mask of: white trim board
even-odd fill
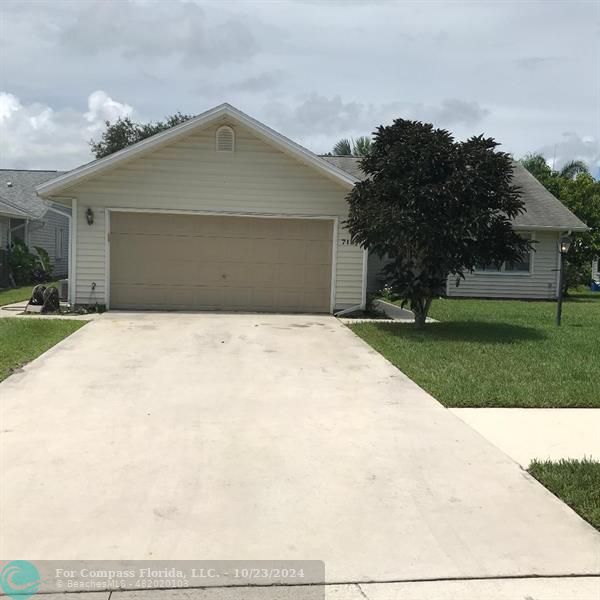
[[[272,214],[202,211],[159,209],[131,209],[119,207],[117,208],[105,208],[105,301],[106,309],[110,311],[110,293],[111,289],[110,274],[110,229],[111,225],[110,212],[165,214],[187,214],[197,216],[224,216],[253,218],[296,219],[332,220],[332,245],[330,289],[331,293],[330,302],[330,315],[335,312],[336,292],[337,252],[339,224],[339,217],[328,215],[304,215]]]
[[[83,165],[71,171],[37,186],[35,191],[44,198],[59,193],[77,182],[107,170],[120,163],[138,156],[174,140],[206,127],[220,120],[228,119],[249,128],[254,134],[290,155],[337,181],[348,189],[352,188],[358,179],[328,162],[312,152],[227,103],[224,103],[185,122],[105,157]]]

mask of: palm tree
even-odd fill
[[[588,165],[584,161],[580,160],[572,160],[563,167],[560,172],[560,176],[567,179],[574,179],[577,175],[582,174],[591,174]]]
[[[336,143],[333,148],[333,155],[346,156],[352,155],[352,145],[350,140],[346,138],[342,138]]]
[[[541,177],[551,175],[552,169],[548,165],[543,155],[539,154],[529,154],[520,160],[521,164],[535,177],[538,179]]]
[[[367,136],[359,136],[356,140],[345,138],[340,139],[333,147],[333,154],[339,156],[364,156],[368,154],[371,148],[372,140]]]
[[[371,138],[364,136],[359,136],[354,142],[353,154],[356,156],[366,156],[370,152],[372,144]]]

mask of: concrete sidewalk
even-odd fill
[[[468,424],[525,468],[527,468],[533,459],[550,460],[593,458],[600,461],[600,409],[537,409],[487,408],[455,408],[450,410]]]
[[[367,583],[319,586],[295,586],[245,587],[163,590],[123,591],[64,594],[52,594],[39,596],[39,600],[598,600],[600,596],[600,577],[568,577],[564,578],[539,578],[439,581],[384,583]]]

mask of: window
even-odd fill
[[[480,273],[487,273],[491,274],[496,273],[519,274],[527,274],[531,272],[532,268],[532,250],[522,253],[522,261],[513,263],[509,262],[505,262],[500,265],[486,265],[476,271]],[[529,240],[534,239],[531,233],[523,233],[519,235],[524,239]]]
[[[63,248],[64,234],[64,230],[59,228],[55,228],[55,259],[63,259]]]
[[[235,135],[234,131],[231,127],[227,126],[222,126],[217,129],[216,136],[216,152],[233,152],[235,143]]]

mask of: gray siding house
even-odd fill
[[[36,246],[42,247],[48,252],[53,268],[53,277],[67,277],[68,268],[70,217],[70,209],[42,199],[36,194],[35,187],[62,174],[57,171],[0,169],[0,248],[9,248],[14,239],[20,239],[26,243],[32,252]]]
[[[567,233],[586,230],[587,226],[573,214],[519,163],[514,162],[514,183],[520,187],[526,210],[514,220],[513,227],[524,236],[535,241],[535,250],[524,256],[522,263],[511,265],[505,264],[500,267],[467,273],[464,280],[460,280],[456,286],[456,279],[450,278],[447,283],[447,296],[499,298],[552,299],[557,297],[559,257],[558,243],[561,236]],[[370,292],[380,291],[382,283],[379,276],[385,261],[377,256],[370,253],[368,261],[368,272],[367,285]],[[360,179],[364,177],[359,165],[360,159],[353,157],[323,157],[329,161]]]

